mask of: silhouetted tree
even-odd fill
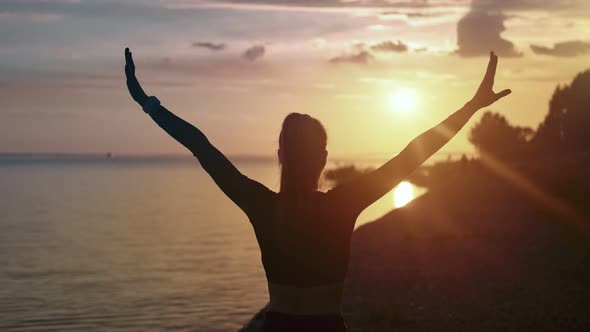
[[[533,140],[533,144],[536,151],[541,152],[573,152],[590,151],[590,69],[577,75],[570,85],[560,86],[557,87],[550,101],[549,107],[549,111],[544,120],[540,125]]]
[[[489,155],[498,158],[504,159],[509,158],[513,158],[525,152],[528,143],[534,135],[534,131],[528,127],[520,127],[510,125],[506,118],[500,114],[487,111],[483,116],[479,122],[471,129],[469,137],[470,141],[483,156]]]

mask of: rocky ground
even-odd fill
[[[526,189],[509,181],[491,177],[486,179],[463,177],[460,182],[454,182],[454,186],[435,189],[403,208],[395,210],[375,222],[359,228],[354,235],[352,245],[352,258],[346,285],[344,308],[351,331],[590,331],[590,224],[587,206],[565,203],[589,201],[588,197],[575,199]]]

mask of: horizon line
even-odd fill
[[[195,157],[191,154],[173,153],[124,153],[102,152],[0,152],[0,158],[32,158],[41,157],[64,158],[103,158],[107,159],[112,158],[138,158],[171,159],[191,159]],[[398,153],[368,153],[366,154],[342,155],[337,155],[327,159],[329,160],[372,159],[379,159],[381,160],[391,158]],[[228,154],[228,158],[238,160],[243,160],[247,159],[254,160],[276,160],[276,156],[269,154],[262,155],[260,154]],[[461,155],[473,156],[477,154],[476,152],[460,151],[449,151],[447,152],[438,152],[433,155],[434,157],[441,156],[463,156]]]

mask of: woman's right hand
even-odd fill
[[[132,55],[128,47],[125,50],[125,58],[126,62],[125,67],[126,79],[128,89],[131,96],[141,107],[147,102],[148,98],[147,94],[143,90],[135,75],[135,66],[133,60]]]

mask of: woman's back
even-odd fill
[[[307,287],[340,282],[344,280],[349,258],[349,241],[356,216],[338,206],[338,202],[330,194],[321,192],[313,192],[304,196],[294,197],[281,193],[271,195],[260,207],[259,211],[248,214],[254,227],[261,251],[263,262],[269,282],[279,284],[301,287]]]
[[[338,314],[342,295],[342,284],[348,267],[350,238],[356,216],[349,210],[341,207],[335,195],[316,191],[305,195],[296,197],[283,193],[268,193],[263,201],[257,198],[259,207],[251,210],[247,213],[254,228],[260,246],[263,263],[268,281],[270,298],[270,310],[300,314]]]

